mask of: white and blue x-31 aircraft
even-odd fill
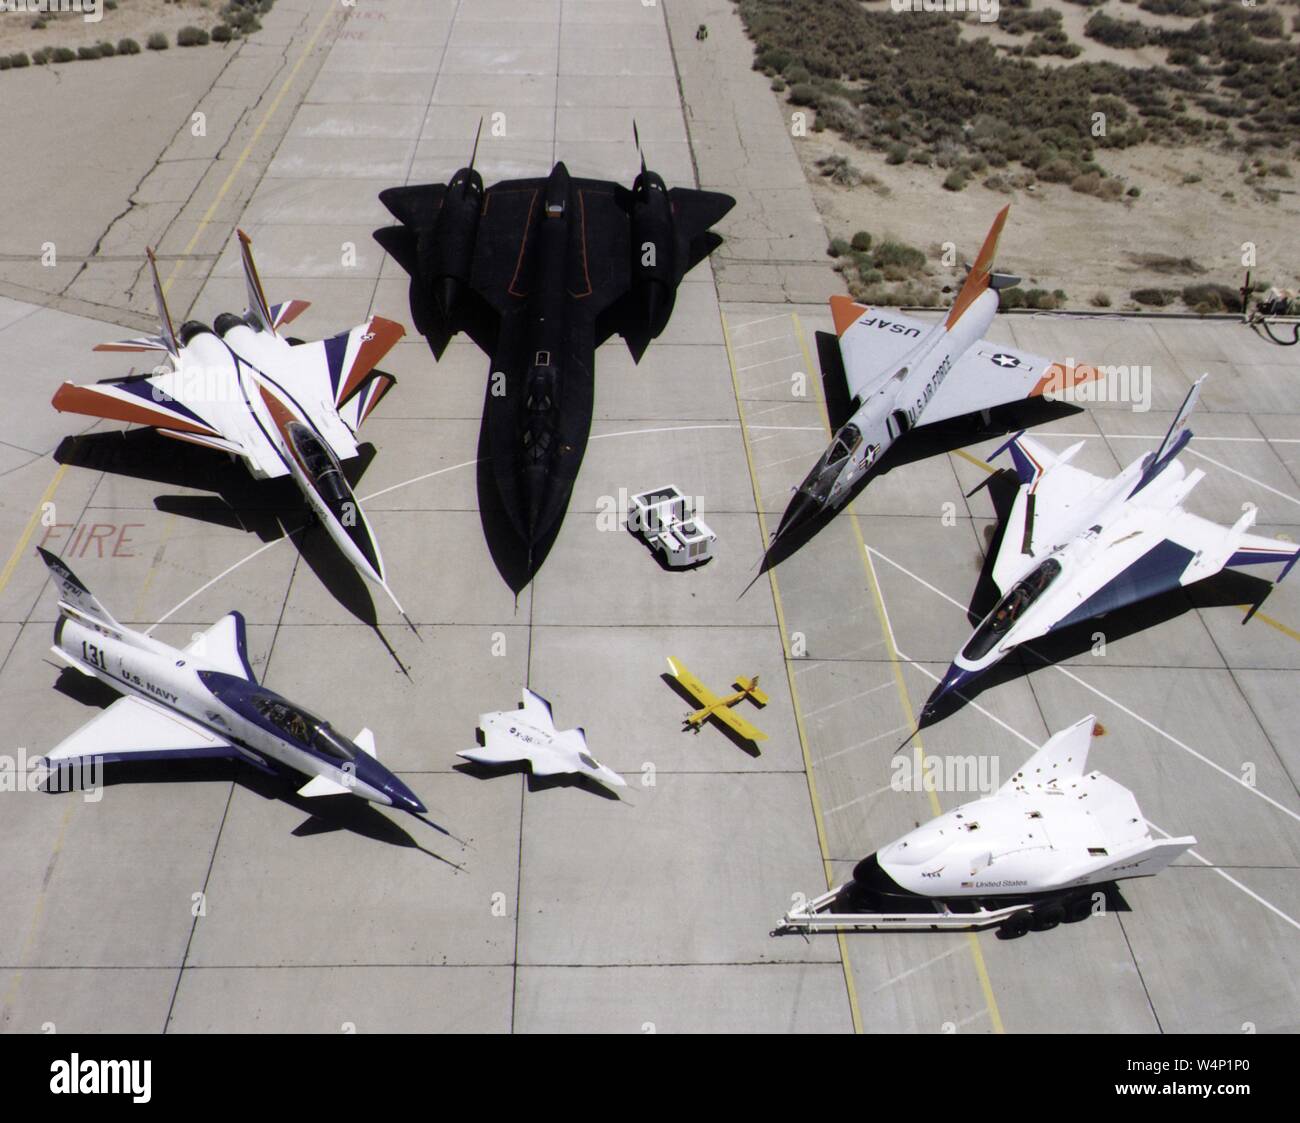
[[[118,623],[61,560],[41,548],[40,553],[59,589],[59,613],[52,650],[64,663],[122,693],[122,697],[44,756],[51,770],[91,760],[107,762],[207,758],[241,760],[273,775],[281,765],[309,778],[298,794],[309,797],[350,793],[370,801],[421,815],[427,808],[404,783],[376,759],[374,737],[368,728],[351,740],[320,719],[257,682],[247,658],[244,618],[237,612],[230,612],[181,651]]]
[[[990,456],[1010,453],[1020,485],[993,565],[992,580],[1004,595],[976,629],[926,703],[921,721],[933,716],[941,699],[972,681],[1023,642],[1215,575],[1224,568],[1285,562],[1277,581],[1283,580],[1300,555],[1297,544],[1248,533],[1258,513],[1252,504],[1231,528],[1185,512],[1181,503],[1206,474],[1200,468],[1187,471],[1176,458],[1193,435],[1185,425],[1198,397],[1203,377],[1191,388],[1159,448],[1136,460],[1111,480],[1096,476],[1068,463],[1083,447],[1082,440],[1057,455],[1021,431]]]

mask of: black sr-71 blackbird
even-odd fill
[[[668,187],[644,162],[630,190],[614,182],[574,177],[560,161],[547,177],[504,181],[485,188],[472,160],[445,184],[397,186],[381,191],[379,198],[401,225],[376,230],[375,238],[411,276],[411,304],[414,322],[439,357],[453,334],[464,330],[491,359],[483,422],[485,446],[504,511],[528,558],[521,572],[510,574],[497,556],[497,566],[517,591],[532,578],[561,523],[586,446],[593,412],[594,349],[617,332],[623,336],[636,362],[669,321],[678,286],[685,274],[722,242],[710,228],[733,208],[735,199],[721,193]]]

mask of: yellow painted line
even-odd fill
[[[972,464],[990,474],[996,474],[997,470],[985,461],[969,453],[962,449],[953,449],[952,452]]]
[[[197,228],[162,286],[164,293],[169,291],[184,261],[194,249],[221,202],[246,162],[297,76],[299,71],[314,47],[326,24],[336,11],[336,5],[330,4],[325,14],[319,22],[253,133],[210,205],[200,220]]]
[[[862,532],[858,514],[850,503],[848,514],[858,545],[870,586],[885,645],[889,656],[900,704],[909,727],[917,728],[917,722],[901,667],[901,661],[895,647],[876,573]],[[1005,1032],[1004,1026],[978,938],[975,933],[966,933],[967,942],[971,952],[977,976],[994,1032],[1000,1034]],[[796,335],[806,364],[812,370],[812,359],[802,325],[797,313],[792,313]],[[928,792],[932,815],[937,818],[943,811],[937,793],[932,788]],[[913,739],[924,769],[926,757],[919,732]],[[831,429],[823,395],[821,400],[829,434]],[[963,453],[969,460],[988,468],[984,462]]]
[[[1270,626],[1292,639],[1300,642],[1300,632],[1261,612],[1257,611],[1252,619],[1258,620]],[[1239,605],[1243,612],[1249,612],[1253,606],[1247,605]]]
[[[783,652],[783,660],[792,701],[827,889],[834,888],[834,883],[823,813],[817,790],[813,764],[799,700],[783,607],[775,567],[768,570]],[[726,317],[720,313],[725,346],[738,413],[743,445],[755,499],[763,544],[768,542],[768,534],[761,493],[747,429],[734,354]],[[849,961],[847,941],[841,931],[837,937],[854,1033],[864,1032],[853,971]]]
[[[0,1007],[0,1025],[3,1025],[7,1012],[12,1006],[24,973],[23,968],[35,945],[39,934],[40,922],[43,916],[48,885],[43,885],[38,894],[27,936],[19,960],[19,965],[15,970],[6,991],[3,1003]],[[71,799],[65,811],[47,869],[51,869],[61,852],[76,804],[76,799]]]
[[[39,524],[45,504],[51,501],[67,471],[67,464],[60,464],[50,483],[32,513],[18,542],[0,575],[0,593],[5,589],[26,549],[36,528]]]

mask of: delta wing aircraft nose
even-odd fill
[[[923,723],[932,718],[937,711],[942,700],[977,677],[979,672],[964,669],[953,663],[929,697],[923,707],[920,718]]]
[[[395,808],[417,814],[424,814],[428,809],[401,780],[375,759],[367,754],[362,753],[357,755],[356,766],[356,779],[373,790],[389,804]]]

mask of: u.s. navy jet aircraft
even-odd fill
[[[373,733],[365,728],[352,741],[319,719],[256,681],[247,657],[244,619],[239,612],[229,612],[182,651],[120,625],[61,560],[42,549],[38,550],[58,587],[60,616],[55,626],[53,654],[80,673],[99,680],[124,695],[44,757],[51,769],[92,758],[107,762],[207,758],[239,759],[273,775],[277,763],[309,778],[298,794],[308,797],[350,793],[370,801],[421,814],[427,810],[411,790],[376,759]]]
[[[248,301],[244,314],[221,313],[211,326],[190,320],[174,331],[152,250],[147,251],[160,324],[160,335],[98,345],[96,351],[160,351],[166,358],[155,372],[110,379],[91,385],[62,384],[52,399],[55,409],[153,427],[162,435],[240,456],[256,480],[291,475],[313,512],[347,559],[364,577],[380,586],[405,617],[388,585],[377,540],[339,465],[359,453],[354,433],[396,381],[392,376],[373,369],[405,332],[401,325],[377,316],[343,334],[311,343],[295,343],[281,336],[278,330],[310,306],[299,299],[269,307],[253,260],[250,239],[241,229],[238,234]]]
[[[989,458],[1010,452],[1020,484],[992,570],[992,580],[1004,595],[976,629],[923,708],[922,721],[933,716],[941,699],[972,681],[1021,644],[1051,632],[1211,576],[1226,568],[1284,561],[1278,581],[1285,577],[1300,554],[1296,544],[1247,533],[1258,513],[1252,504],[1230,529],[1186,512],[1180,505],[1205,474],[1200,468],[1187,472],[1176,458],[1193,436],[1186,424],[1198,396],[1204,376],[1191,388],[1159,448],[1136,460],[1112,480],[1095,476],[1068,463],[1083,446],[1082,440],[1056,455],[1039,442],[1018,433]]]
[[[856,483],[875,467],[897,439],[914,428],[1052,392],[1058,394],[1099,375],[1096,367],[1063,364],[984,338],[999,306],[998,290],[1018,284],[1018,278],[992,271],[998,243],[1010,206],[999,211],[975,261],[945,319],[932,325],[893,311],[869,308],[839,294],[829,300],[838,339],[838,357],[849,399],[849,415],[804,481],[796,488],[773,537],[773,542],[824,512],[833,511],[848,500]]]
[[[608,785],[623,787],[627,784],[621,775],[596,760],[587,750],[585,731],[581,728],[560,731],[556,728],[550,703],[534,692],[524,687],[522,705],[519,709],[481,714],[479,718],[479,729],[483,735],[483,747],[457,752],[460,757],[489,766],[528,760],[535,776],[577,773]]]
[[[708,230],[734,206],[734,198],[719,193],[666,187],[661,177],[646,168],[644,158],[631,191],[613,182],[573,177],[560,161],[547,177],[505,181],[485,189],[472,161],[445,185],[407,185],[382,190],[379,198],[401,225],[375,231],[375,238],[411,276],[412,314],[437,353],[454,332],[465,330],[492,359],[483,417],[493,477],[512,528],[527,549],[526,583],[541,560],[533,555],[561,521],[586,447],[593,410],[594,349],[616,332],[623,335],[636,359],[667,324],[681,278],[722,241]]]
[[[785,930],[978,928],[1002,923],[1008,935],[1020,935],[1034,922],[1041,926],[1089,915],[1093,898],[1085,889],[1123,879],[1155,875],[1196,843],[1195,837],[1154,838],[1132,792],[1098,771],[1084,772],[1096,724],[1091,715],[1052,736],[997,792],[961,806],[924,824],[857,863],[851,881],[785,916]],[[965,909],[948,908],[951,901],[965,902]]]

